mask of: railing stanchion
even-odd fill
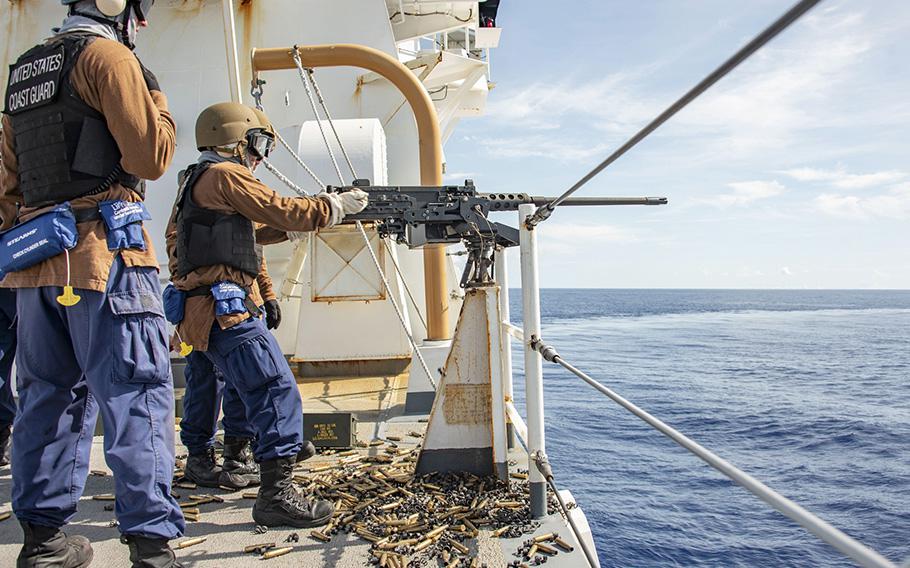
[[[494,270],[496,283],[500,286],[499,301],[500,314],[502,322],[510,323],[510,298],[508,284],[507,248],[503,248],[496,253]],[[503,392],[506,402],[513,402],[513,384],[511,339],[504,326],[501,325],[502,329],[500,350],[502,354],[502,372]],[[514,430],[510,420],[507,424],[507,437],[508,449],[513,449],[515,445]]]
[[[530,512],[532,518],[540,518],[546,515],[546,479],[535,466],[537,454],[545,454],[544,410],[542,368],[542,358],[531,346],[531,342],[540,337],[540,307],[536,229],[529,230],[525,221],[535,213],[536,207],[531,204],[519,205],[521,273],[523,312],[525,385],[527,413],[530,495]]]

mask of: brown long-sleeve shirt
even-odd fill
[[[271,244],[286,240],[288,231],[311,231],[326,225],[330,217],[329,207],[323,200],[315,198],[290,198],[282,197],[254,177],[247,167],[234,162],[222,162],[211,166],[199,178],[192,189],[192,197],[197,206],[230,215],[239,213],[254,222],[257,244]],[[182,277],[176,277],[177,260],[176,255],[177,232],[175,208],[169,221],[166,235],[169,267],[174,285],[179,289],[187,291],[227,280],[249,288],[251,300],[257,305],[275,297],[263,263],[257,279],[237,269],[223,265],[214,265],[197,269]],[[216,320],[213,296],[195,296],[186,299],[184,318],[177,328],[181,339],[200,351],[207,351],[210,330]],[[250,314],[244,313],[216,317],[221,329],[227,329],[247,319]]]
[[[154,180],[163,175],[172,160],[176,143],[175,124],[168,111],[166,97],[159,91],[149,92],[139,64],[133,52],[118,42],[99,37],[93,40],[82,52],[70,75],[70,81],[75,91],[88,105],[104,115],[107,125],[121,152],[124,170],[143,179]],[[71,286],[103,292],[106,288],[109,272],[117,251],[108,250],[103,221],[90,221],[78,224],[79,242],[70,252]],[[46,209],[24,208],[17,210],[23,199],[18,184],[18,162],[16,157],[14,136],[9,119],[3,115],[3,136],[0,145],[1,164],[0,173],[0,231],[10,228],[18,218],[25,219]],[[59,255],[35,266],[7,275],[0,283],[2,287],[15,288],[66,285],[66,255]],[[138,201],[136,193],[116,183],[107,191],[97,195],[78,198],[71,201],[73,208],[88,208],[106,200]],[[158,267],[151,240],[145,230],[146,251],[132,249],[119,251],[127,266]]]

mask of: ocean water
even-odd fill
[[[588,290],[543,290],[542,295],[542,335],[564,358],[635,403],[897,563],[910,557],[910,291]],[[847,559],[561,368],[545,362],[544,372],[547,451],[559,486],[571,490],[591,522],[602,566],[852,566]],[[516,399],[523,408],[522,354],[513,342]],[[512,321],[521,321],[519,291],[512,290]]]

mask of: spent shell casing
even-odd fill
[[[492,534],[493,537],[498,538],[506,532],[510,527],[509,526],[505,526],[500,528],[493,531]]]
[[[516,472],[510,473],[510,477],[515,479],[524,480],[528,479],[528,474],[524,473]]]
[[[435,528],[430,531],[426,533],[425,538],[432,539],[441,534],[450,527],[446,524]]]
[[[463,555],[468,554],[469,550],[468,548],[459,542],[453,539],[448,539],[448,543],[454,548],[459,551]]]
[[[246,546],[243,550],[244,553],[263,552],[269,549],[276,547],[276,543],[273,542],[269,543],[265,543],[257,544]]]
[[[182,511],[184,515],[193,515],[198,516],[200,513],[200,509],[197,507],[182,507]]]
[[[542,542],[536,544],[539,551],[549,555],[556,555],[557,551],[553,548],[547,545]]]
[[[0,522],[4,521],[10,518],[12,513],[8,511],[6,512],[0,513]]]
[[[414,552],[419,552],[431,545],[434,541],[430,538],[426,538],[426,539],[421,541],[414,546]]]
[[[332,538],[318,530],[314,530],[310,532],[310,536],[319,540],[323,542],[329,542]]]
[[[572,545],[560,538],[555,538],[553,541],[555,545],[567,552],[571,552],[575,549]]]
[[[196,489],[197,487],[198,486],[194,483],[190,482],[178,482],[177,485],[178,487],[186,489]]]
[[[180,549],[186,548],[192,546],[205,542],[208,539],[205,537],[196,537],[198,538],[193,538],[180,542],[175,545],[175,548]]]
[[[105,471],[101,470],[91,470],[90,475],[94,476],[103,477],[107,476],[109,474]]]
[[[547,534],[535,536],[533,539],[535,543],[538,543],[552,540],[558,536],[556,533],[547,533]]]
[[[538,548],[538,543],[537,545],[536,543],[531,546],[526,555],[526,558],[530,560],[531,559],[536,555]]]
[[[99,495],[95,495],[91,498],[94,500],[103,501],[114,501],[115,499],[115,495],[113,494],[97,494]]]
[[[262,559],[269,559],[285,555],[293,551],[293,547],[284,547],[282,548],[278,548],[267,551],[262,555]]]
[[[257,492],[245,492],[243,493],[242,494],[242,498],[245,499],[255,499],[259,496]]]

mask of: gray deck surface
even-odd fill
[[[244,499],[241,491],[233,493],[215,489],[184,489],[175,487],[183,502],[191,495],[218,494],[225,502],[201,504],[199,522],[187,522],[186,536],[172,543],[196,537],[206,537],[206,542],[176,551],[180,561],[189,568],[249,566],[262,561],[269,567],[370,567],[368,542],[354,536],[339,532],[328,544],[309,537],[309,529],[271,529],[265,534],[253,534],[254,524],[251,517],[252,499]],[[92,541],[95,557],[92,567],[129,567],[127,547],[120,543],[118,528],[110,526],[115,517],[113,511],[104,511],[104,506],[113,502],[93,500],[91,496],[113,492],[113,478],[109,475],[105,477],[89,476],[76,518],[65,530],[70,533],[84,535]],[[365,413],[359,413],[358,436],[363,442],[386,435],[402,436],[399,446],[416,445],[420,440],[406,435],[410,431],[423,431],[427,425],[400,416],[400,393],[376,392],[377,407]],[[514,554],[521,542],[533,535],[511,540],[491,538],[489,531],[482,531],[475,543],[470,545],[472,555],[490,567],[500,567],[515,559]],[[13,566],[21,544],[22,532],[18,522],[13,517],[0,523],[0,566]],[[293,546],[293,553],[269,560],[261,560],[258,555],[242,553],[244,546],[275,541],[280,546]],[[0,514],[10,510],[11,477],[9,467],[0,469]],[[576,545],[575,551],[550,558],[546,565],[552,567],[584,566],[584,559]],[[567,540],[575,544],[560,515],[551,515],[535,534],[558,532]],[[307,411],[345,410],[338,398],[320,403],[319,396],[307,399]],[[104,461],[102,437],[95,437],[90,469],[110,472]],[[307,462],[306,466],[315,466],[337,458],[319,455]],[[299,533],[300,542],[284,544],[284,539],[293,532]],[[516,452],[512,458],[521,463],[526,462],[522,452]],[[362,454],[378,453],[379,448],[363,448]],[[178,446],[177,455],[186,453],[183,446]],[[356,403],[362,409],[363,398]]]

